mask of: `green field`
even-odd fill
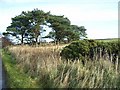
[[[94,40],[106,42],[112,41],[116,41],[120,40],[119,38],[109,38],[107,39],[96,39]]]

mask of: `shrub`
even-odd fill
[[[117,60],[117,56],[119,56],[120,57],[119,53],[120,53],[119,49],[120,47],[119,42],[117,41],[110,41],[108,42],[97,42],[97,53],[100,54],[101,52],[101,56],[106,58],[107,56],[108,58],[108,59],[115,62]],[[100,51],[100,49],[101,49],[101,50]]]
[[[113,61],[117,60],[117,56],[119,56],[118,54],[120,53],[119,50],[119,46],[120,46],[118,41],[103,42],[99,41],[91,40],[81,40],[79,41],[75,41],[73,42],[69,45],[63,48],[63,49],[60,54],[63,59],[67,59],[67,60],[69,59],[74,60],[79,59],[83,60],[88,59],[93,60],[102,59],[102,58]]]
[[[75,41],[73,42],[69,45],[63,48],[63,49],[60,54],[62,57],[62,58],[74,60],[78,59],[82,59],[83,60],[85,56],[88,56],[90,51],[91,51],[92,48],[96,47],[97,44],[96,43],[94,40],[81,40],[79,41]]]

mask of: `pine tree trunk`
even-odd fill
[[[23,38],[24,38],[22,33],[21,38],[22,36],[21,41],[22,45],[23,43]]]
[[[110,61],[113,62],[112,59],[112,54],[110,50]]]
[[[98,51],[96,47],[95,59],[98,60]]]
[[[38,45],[38,41],[36,36],[35,41],[36,39],[36,47]]]
[[[100,47],[100,54],[99,59],[101,59],[102,55],[102,51]]]

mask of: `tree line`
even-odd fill
[[[41,36],[41,33],[46,32],[47,32],[47,28],[46,30],[43,29],[43,25],[53,29],[49,32],[49,34],[41,38],[50,38],[54,40],[54,42],[58,43],[63,42],[66,40],[68,41],[66,42],[72,42],[70,41],[78,40],[83,37],[83,38],[87,38],[85,37],[87,36],[85,27],[83,26],[72,25],[70,20],[66,17],[63,15],[60,16],[51,14],[50,12],[45,12],[42,10],[35,9],[31,11],[22,11],[22,13],[20,15],[16,16],[13,18],[11,18],[12,22],[10,26],[8,26],[6,30],[8,32],[4,32],[3,35],[6,36],[10,34],[11,35],[16,37],[20,40],[23,45],[25,37],[26,39],[26,41],[38,43],[38,37]],[[22,37],[18,37],[18,35],[20,36]]]

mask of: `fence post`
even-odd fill
[[[115,66],[116,72],[117,74],[118,64],[118,54],[116,57],[116,62]]]

